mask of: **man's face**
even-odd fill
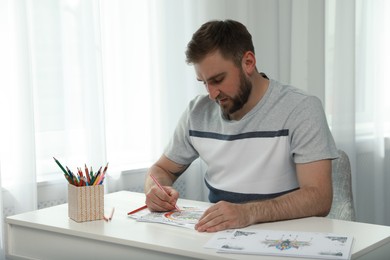
[[[208,55],[200,62],[194,65],[198,80],[204,83],[209,94],[210,99],[215,100],[220,106],[223,113],[226,118],[231,118],[231,115],[240,111],[247,102],[252,89],[252,84],[251,82],[244,73],[241,68],[237,68],[232,61],[227,60],[222,57],[218,51]]]

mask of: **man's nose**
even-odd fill
[[[215,101],[218,96],[220,93],[219,89],[211,84],[207,84],[206,87],[209,94],[209,98],[214,101]]]

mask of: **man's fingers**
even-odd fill
[[[177,199],[173,198],[157,187],[153,187],[146,195],[146,204],[151,211],[169,211],[174,209],[175,208],[176,200]]]

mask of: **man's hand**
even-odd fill
[[[158,161],[150,168],[145,181],[144,189],[146,197],[146,204],[148,208],[152,211],[170,211],[174,209],[177,201],[179,197],[179,193],[172,186],[174,182],[187,168],[188,166],[175,163],[169,159],[163,154]],[[161,190],[151,176],[149,176],[153,174],[153,176],[162,187],[165,190]]]
[[[148,208],[152,211],[170,211],[175,209],[175,206],[177,201],[179,197],[179,193],[173,188],[169,186],[162,186],[162,187],[165,191],[165,192],[160,189],[157,185],[155,185],[150,188],[150,190],[146,192],[146,204]]]
[[[227,229],[239,228],[248,226],[252,223],[250,211],[249,204],[235,204],[224,201],[220,201],[206,210],[195,227],[196,230],[200,232],[215,232]]]

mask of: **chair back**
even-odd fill
[[[333,199],[332,206],[330,212],[327,217],[331,218],[351,221],[355,221],[355,211],[353,202],[352,185],[351,168],[349,159],[347,154],[343,151],[339,149],[339,158],[332,161],[332,172],[333,194]]]

